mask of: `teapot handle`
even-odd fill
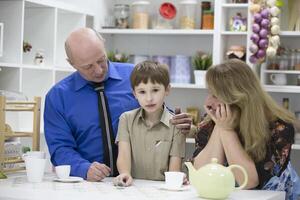
[[[243,184],[238,187],[235,187],[236,190],[239,190],[245,188],[246,184],[247,186],[248,180],[248,176],[246,170],[242,167],[238,165],[231,165],[228,167],[231,171],[233,168],[237,168],[241,170],[244,176],[244,180]]]

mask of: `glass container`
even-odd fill
[[[173,29],[173,22],[177,12],[176,8],[173,4],[169,2],[164,2],[166,3],[161,4],[156,15],[153,18],[152,28],[155,29]]]
[[[300,49],[297,49],[296,52],[296,60],[294,68],[294,70],[300,70]]]
[[[288,53],[289,52],[285,50],[285,52],[284,50],[280,56],[278,56],[279,65],[279,69],[282,70],[288,70],[289,62]]]
[[[180,15],[179,19],[180,23],[180,28],[183,29],[195,29],[195,24],[196,26],[195,19],[196,9],[197,1],[193,0],[185,0],[180,2]]]
[[[132,9],[133,15],[132,19],[133,21],[132,28],[137,29],[148,29],[149,27],[149,8],[150,2],[148,1],[137,1],[132,3]]]
[[[296,62],[296,53],[295,49],[290,49],[289,54],[290,58],[289,59],[290,63],[289,64],[289,70],[294,70]]]
[[[128,28],[129,28],[129,5],[125,4],[115,4],[114,7],[114,11],[115,23],[116,27],[121,29]]]
[[[213,29],[214,27],[214,15],[213,11],[209,10],[204,10],[202,16],[201,30],[202,29]]]
[[[283,98],[282,103],[283,107],[288,110],[289,110],[289,98]]]

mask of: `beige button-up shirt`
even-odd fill
[[[183,158],[185,155],[185,136],[173,125],[169,121],[172,117],[172,115],[168,109],[164,106],[160,121],[149,128],[146,123],[143,116],[143,109],[139,108],[134,110],[123,113],[120,118],[116,142],[122,141],[130,143],[131,149],[131,174],[133,178],[156,180],[164,180],[164,172],[168,171],[170,156],[174,156]]]

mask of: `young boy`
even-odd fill
[[[172,118],[172,113],[168,110],[164,104],[165,97],[169,94],[170,88],[170,84],[168,67],[159,63],[150,61],[145,61],[136,65],[131,75],[131,84],[135,98],[137,99],[141,107],[137,109],[123,113],[120,118],[118,132],[116,140],[118,144],[119,152],[117,160],[117,167],[120,175],[116,177],[115,182],[128,186],[132,184],[134,178],[156,180],[164,180],[164,172],[169,171],[181,171],[181,161],[185,154],[185,136],[168,121]]]

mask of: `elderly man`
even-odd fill
[[[44,124],[45,136],[51,157],[51,161],[55,166],[66,164],[71,165],[71,175],[83,177],[89,181],[97,181],[101,180],[107,176],[117,174],[117,170],[115,165],[117,153],[117,149],[114,143],[120,115],[124,112],[139,107],[138,103],[132,94],[129,77],[133,68],[133,64],[123,63],[113,63],[107,60],[103,37],[92,29],[86,28],[80,28],[69,35],[65,43],[65,48],[69,63],[77,70],[51,88],[46,97],[45,103]],[[191,122],[191,118],[185,113],[174,115],[172,122],[174,124],[185,133],[189,131]]]

